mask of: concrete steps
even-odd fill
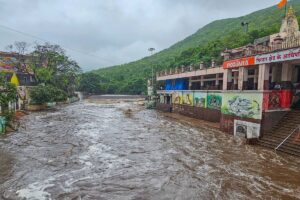
[[[273,130],[264,134],[263,138],[262,138],[258,141],[258,145],[275,150],[275,148],[287,138],[300,124],[300,110],[295,110],[291,111],[285,116],[283,118],[273,129]],[[285,153],[300,157],[300,135],[299,131],[296,131],[281,147],[276,151],[280,152]]]

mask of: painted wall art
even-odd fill
[[[207,108],[220,110],[222,105],[222,95],[223,97],[222,93],[208,93],[207,96]]]
[[[207,93],[205,92],[195,92],[194,95],[194,106],[204,108],[206,108],[207,97]]]
[[[0,56],[0,71],[13,71],[17,70],[18,60],[14,57]]]
[[[238,93],[224,93],[223,95],[222,112],[224,114],[247,118],[260,119],[262,118],[262,104],[263,94],[261,93],[242,93],[244,94]]]
[[[185,105],[193,106],[193,92],[183,92],[182,97],[182,104]]]
[[[164,95],[160,95],[160,103],[164,104],[165,103],[164,100]]]
[[[182,104],[182,92],[176,92],[172,94],[172,102],[175,104]]]

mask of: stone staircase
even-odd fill
[[[277,150],[277,152],[281,152],[289,154],[300,157],[300,129],[298,128],[300,124],[300,110],[292,110],[285,116],[283,118],[270,132],[264,133],[264,136],[258,141],[258,145],[265,147],[270,148],[274,150],[280,144],[292,133],[293,133]]]

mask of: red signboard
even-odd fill
[[[249,57],[245,58],[242,58],[234,60],[225,61],[223,65],[223,68],[226,69],[237,68],[241,67],[250,66],[255,64],[255,57]]]

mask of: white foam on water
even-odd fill
[[[93,177],[89,176],[85,177],[79,178],[76,179],[72,178],[66,181],[65,182],[65,191],[66,189],[67,188],[71,188],[72,185],[77,182],[86,180],[93,179]],[[68,189],[68,192],[73,191],[70,189]]]
[[[48,189],[47,188],[55,186],[56,185],[49,183],[54,180],[53,179],[49,179],[43,182],[37,182],[30,184],[25,188],[19,190],[15,193],[22,199],[31,200],[51,200],[51,194],[44,190]]]

